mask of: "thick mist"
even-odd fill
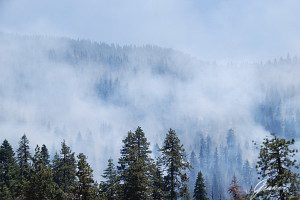
[[[91,163],[95,166],[96,174],[100,173],[109,157],[117,159],[122,141],[128,130],[134,130],[138,125],[143,128],[152,145],[156,143],[161,144],[168,129],[172,128],[177,131],[188,152],[196,147],[200,135],[211,135],[216,146],[224,143],[228,129],[233,128],[242,146],[251,143],[252,140],[259,141],[270,133],[257,118],[257,110],[266,100],[270,91],[276,91],[282,112],[283,120],[292,117],[298,127],[300,122],[296,115],[300,108],[299,101],[300,71],[298,59],[289,57],[258,63],[227,63],[205,62],[178,51],[152,46],[141,47],[110,45],[82,40],[49,37],[0,34],[0,120],[1,140],[7,137],[15,146],[22,134],[26,133],[32,145],[45,143],[53,153],[59,149],[60,142],[64,139],[77,152],[83,152],[87,154]],[[243,150],[243,156],[252,161],[255,153],[251,148]],[[297,135],[300,129],[296,126]]]
[[[189,155],[192,150],[198,151],[200,138],[209,135],[217,148],[226,142],[226,135],[229,129],[234,129],[245,158],[253,162],[256,156],[251,140],[258,141],[273,132],[288,138],[300,138],[300,62],[297,57],[300,53],[298,38],[300,34],[299,12],[300,0],[249,0],[245,1],[235,0],[93,0],[84,1],[58,0],[47,1],[29,0],[0,0],[0,140],[7,138],[15,147],[22,134],[26,133],[33,149],[35,145],[45,143],[49,148],[52,154],[59,149],[60,143],[64,138],[76,153],[84,152],[94,167],[98,178],[108,158],[117,159],[123,138],[129,130],[134,130],[138,125],[143,128],[152,145],[161,144],[168,129],[172,128],[177,131]]]

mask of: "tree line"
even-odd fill
[[[138,127],[135,131],[129,131],[124,139],[116,166],[112,158],[108,160],[107,167],[103,172],[102,179],[98,184],[93,175],[93,170],[87,160],[86,154],[80,153],[76,156],[69,146],[63,141],[59,152],[55,154],[51,161],[47,147],[36,145],[33,156],[30,151],[29,141],[25,134],[21,137],[16,153],[7,140],[4,140],[0,148],[0,199],[8,200],[13,199],[35,200],[46,199],[103,200],[138,200],[145,199],[162,200],[167,199],[174,200],[178,199],[187,200],[191,199],[200,200],[214,199],[214,196],[209,196],[206,191],[206,181],[201,171],[198,172],[194,187],[191,191],[188,184],[189,180],[188,175],[193,166],[187,161],[187,154],[178,136],[174,130],[170,129],[166,135],[162,146],[159,150],[161,155],[154,160],[151,155],[150,145],[142,128]],[[228,188],[228,192],[233,200],[254,199],[299,199],[299,175],[297,171],[298,164],[294,157],[297,151],[291,148],[295,141],[275,137],[266,138],[261,145],[256,169],[266,184],[259,191],[254,188],[247,193],[242,190],[236,177],[234,176],[232,182]]]

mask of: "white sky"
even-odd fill
[[[270,59],[280,56],[285,56],[289,53],[293,55],[299,55],[300,49],[299,39],[300,31],[300,0],[185,0],[65,0],[53,0],[49,1],[33,0],[0,0],[0,31],[5,32],[52,35],[59,36],[68,36],[76,38],[84,38],[111,43],[128,44],[152,44],[179,49],[206,60],[251,60]]]

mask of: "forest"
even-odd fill
[[[227,153],[218,155],[216,149],[213,163],[208,163],[204,156],[208,152],[202,152],[198,155],[192,152],[190,162],[182,144],[175,130],[170,129],[166,135],[161,148],[157,149],[157,155],[154,159],[151,155],[150,144],[142,128],[138,127],[135,131],[129,131],[123,140],[119,158],[116,164],[111,157],[107,163],[107,167],[104,171],[100,182],[94,177],[92,168],[87,160],[87,156],[83,153],[75,154],[64,140],[61,144],[61,150],[51,157],[45,144],[36,146],[33,154],[26,134],[21,137],[16,152],[7,140],[3,140],[0,150],[0,199],[26,199],[30,200],[51,199],[70,199],[87,200],[91,199],[116,200],[123,199],[134,200],[147,199],[151,200],[168,199],[172,200],[179,199],[186,200],[193,199],[197,200],[220,199],[244,200],[251,199],[278,199],[282,200],[291,199],[300,199],[300,188],[298,164],[294,157],[298,151],[293,147],[294,139],[288,140],[274,136],[270,138],[266,137],[260,147],[256,168],[259,179],[263,179],[263,185],[259,187],[253,184],[259,180],[244,180],[252,182],[250,190],[246,190],[239,182],[238,178],[234,175],[230,184],[226,185],[221,179],[221,174],[217,174],[221,162],[225,162],[227,158],[220,158],[230,156],[230,148],[234,145],[233,138],[228,139],[228,150],[224,149]],[[214,168],[209,174],[206,169],[205,174],[200,170],[206,167]],[[194,164],[195,156],[199,158],[199,168]],[[254,174],[246,174],[248,179],[255,178]],[[213,182],[209,183],[206,177],[212,177]],[[247,171],[247,164],[242,167]],[[231,132],[228,137],[233,137]],[[236,169],[232,169],[235,175]],[[244,173],[256,173],[250,171]]]
[[[62,0],[43,1],[37,0],[0,0],[0,200],[214,200],[300,200],[300,73],[300,23],[299,0],[143,0],[92,0],[84,1]]]
[[[257,145],[263,143],[263,138],[275,132],[277,137],[290,141],[295,140],[295,148],[299,147],[300,114],[299,97],[300,85],[298,77],[300,61],[296,56],[287,56],[261,62],[237,63],[222,63],[202,61],[176,50],[149,45],[141,46],[109,44],[85,40],[39,36],[16,35],[0,33],[1,55],[0,63],[2,76],[0,80],[0,116],[1,140],[8,139],[2,145],[17,149],[20,133],[25,133],[32,145],[26,154],[27,178],[19,179],[20,163],[17,151],[8,150],[14,171],[12,188],[9,184],[3,188],[4,199],[41,198],[27,195],[42,195],[32,189],[44,184],[32,184],[39,181],[40,173],[48,177],[41,180],[48,180],[45,188],[51,188],[48,198],[83,198],[78,193],[80,184],[79,171],[79,160],[82,168],[87,169],[89,176],[81,180],[90,182],[88,187],[97,198],[125,198],[125,189],[132,193],[141,187],[147,198],[154,198],[153,186],[155,171],[160,174],[158,182],[161,198],[172,199],[194,198],[195,184],[202,185],[197,194],[205,192],[208,199],[232,199],[232,193],[228,192],[231,185],[237,185],[243,199],[251,198],[252,191],[257,191],[257,184],[265,185],[265,179],[257,168],[261,147]],[[184,145],[184,151],[178,154],[183,158],[178,170],[172,177],[176,179],[173,185],[168,178],[167,154],[164,150],[166,132],[170,127],[174,129],[180,145]],[[147,132],[146,146],[143,158],[148,168],[131,160],[136,149],[123,149],[134,145],[126,144],[136,139],[135,133],[127,137],[123,135],[138,124]],[[143,185],[126,185],[131,173],[143,170],[137,175]],[[67,181],[62,184],[61,172],[66,176],[66,170],[72,174],[72,184]],[[113,188],[114,192],[110,196],[105,188]],[[165,193],[170,190],[171,184],[174,189],[172,194]],[[71,161],[66,162],[62,157],[70,157]],[[107,187],[108,182],[114,183],[113,187]],[[34,150],[35,145],[46,144]],[[38,167],[34,162],[45,163]],[[43,161],[39,157],[43,155],[47,159]],[[299,161],[299,153],[293,157]],[[41,173],[33,172],[42,168]],[[299,173],[296,167],[294,172]]]

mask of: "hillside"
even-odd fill
[[[13,35],[0,33],[0,120],[1,140],[6,138],[16,142],[24,132],[33,144],[44,143],[51,148],[52,156],[64,138],[76,152],[85,152],[95,168],[96,174],[100,174],[108,157],[118,157],[121,142],[127,131],[142,125],[155,153],[155,144],[160,145],[167,131],[171,127],[177,131],[187,150],[189,158],[193,150],[196,155],[195,162],[200,158],[206,159],[205,175],[210,174],[210,167],[216,159],[223,159],[222,153],[227,149],[230,159],[220,165],[222,177],[227,184],[231,179],[234,171],[238,177],[254,176],[255,172],[253,164],[256,153],[251,140],[260,141],[266,135],[273,133],[289,138],[294,138],[300,135],[300,62],[298,58],[289,56],[269,61],[257,61],[241,63],[227,63],[205,62],[176,50],[148,45],[139,47],[112,45],[86,40],[76,40],[68,38],[56,38],[50,37]],[[254,180],[244,177],[242,184],[249,189]]]

